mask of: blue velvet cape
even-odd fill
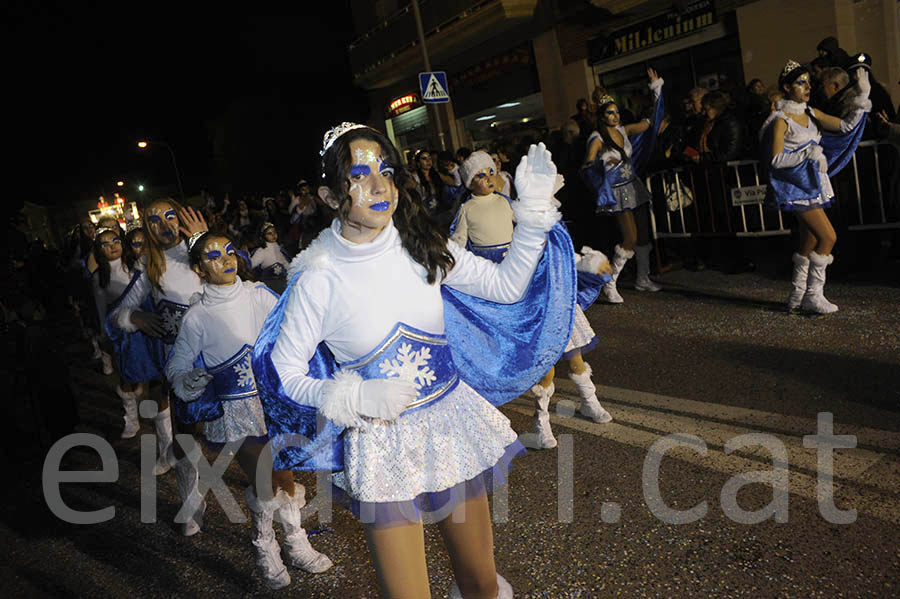
[[[608,171],[599,156],[589,165],[580,170],[583,181],[594,194],[596,205],[601,207],[617,204],[612,191],[613,187],[617,185],[642,175],[651,157],[656,141],[665,110],[662,89],[655,105],[651,126],[644,132],[628,136],[632,146],[632,156],[628,158],[623,156],[622,161]],[[627,164],[631,165],[630,174],[622,169]]]
[[[791,211],[792,203],[799,200],[812,200],[821,196],[822,190],[817,164],[809,159],[794,167],[774,168],[768,165],[769,184],[779,208]],[[866,121],[864,116],[848,134],[824,131],[820,144],[828,163],[828,176],[832,177],[842,170],[851,160],[862,137]],[[762,134],[762,148],[771,148],[772,119],[767,125]],[[805,144],[793,151],[800,151],[806,148],[809,144]]]
[[[114,352],[120,375],[127,381],[134,383],[154,380],[162,377],[162,373],[158,366],[160,352],[164,351],[159,340],[147,336],[140,331],[129,333],[124,331],[116,326],[112,319],[112,314],[126,296],[143,272],[136,269],[131,280],[126,288],[119,297],[109,305],[106,320],[103,324],[107,336],[114,345]],[[149,312],[153,312],[152,299],[148,296],[141,305],[139,309]]]
[[[572,241],[562,225],[558,224],[548,233],[548,242],[524,298],[515,304],[503,305],[470,296],[445,286],[441,290],[444,301],[445,331],[460,378],[496,407],[510,401],[530,389],[559,360],[571,335],[576,297],[576,277]],[[266,320],[255,345],[253,361],[253,369],[272,445],[275,470],[343,470],[342,428],[323,418],[319,418],[315,408],[298,404],[287,395],[270,356],[280,331],[285,307],[300,273],[292,277],[286,290]],[[323,379],[332,378],[339,366],[323,341],[309,363],[308,376]]]

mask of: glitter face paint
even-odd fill
[[[355,230],[347,232],[354,236],[364,231],[379,231],[389,223],[397,204],[398,193],[394,180],[394,167],[386,162],[383,150],[377,142],[359,138],[350,144],[351,163],[348,170],[348,190],[351,200],[351,207],[344,223]]]
[[[201,263],[201,269],[208,283],[215,285],[232,285],[236,279],[237,255],[231,243],[225,237],[213,237],[206,242]]]
[[[115,232],[103,232],[99,239],[99,244],[102,252],[107,261],[112,261],[118,259],[122,256],[122,246],[120,237]]]
[[[151,206],[148,212],[148,228],[151,235],[164,249],[169,249],[178,243],[179,239],[178,233],[179,221],[175,210],[169,203],[159,203]]]

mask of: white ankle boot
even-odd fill
[[[568,377],[575,383],[579,390],[579,394],[583,400],[579,410],[581,414],[597,423],[606,423],[612,421],[612,417],[607,410],[605,410],[599,402],[596,396],[596,388],[591,379],[592,371],[589,364],[585,364],[586,370],[580,374],[576,374],[570,371]]]
[[[635,284],[635,290],[649,292],[657,292],[661,290],[660,286],[649,278],[649,255],[652,247],[648,245],[636,246],[634,251],[636,259],[637,274]]]
[[[102,371],[103,375],[108,375],[113,374],[114,370],[111,355],[105,352],[101,352]]]
[[[498,594],[496,599],[514,599],[513,590],[511,586],[501,575],[497,574]],[[452,580],[448,595],[448,599],[463,599],[461,592],[456,582]]]
[[[291,578],[282,560],[272,524],[275,510],[279,508],[283,499],[283,492],[270,500],[264,501],[257,498],[251,486],[246,488],[245,497],[251,512],[252,534],[251,539],[257,554],[257,564],[260,573],[266,585],[272,589],[283,588],[291,583]]]
[[[332,561],[325,555],[315,550],[309,542],[307,533],[301,525],[301,509],[305,504],[305,488],[301,485],[295,485],[295,494],[292,498],[284,490],[279,490],[278,497],[284,498],[276,512],[276,518],[282,525],[285,535],[282,551],[284,558],[290,565],[310,573],[319,573],[324,572],[333,566]]]
[[[809,269],[806,290],[801,302],[801,307],[805,310],[822,314],[832,313],[838,311],[838,306],[830,302],[824,297],[823,291],[826,280],[826,269],[833,261],[833,255],[822,256],[813,251],[809,256]]]
[[[620,245],[616,245],[614,255],[611,263],[613,272],[611,280],[603,287],[601,291],[605,298],[609,303],[624,303],[623,299],[617,290],[616,283],[619,276],[627,261],[635,255],[634,250],[624,250]]]
[[[154,418],[154,423],[157,437],[158,451],[157,461],[153,471],[154,475],[159,476],[171,470],[174,459],[172,444],[173,440],[172,424],[170,414],[170,408],[169,407],[158,413]]]
[[[125,425],[120,437],[125,439],[134,437],[140,429],[140,425],[138,415],[137,401],[140,395],[140,386],[134,391],[130,392],[126,392],[122,390],[120,385],[117,385],[116,390],[117,394],[122,401],[125,413],[124,418]]]
[[[792,280],[791,278],[792,289],[787,302],[787,307],[790,312],[799,308],[807,287],[808,274],[810,262],[809,258],[794,252],[792,257],[793,265]]]
[[[96,335],[91,335],[90,333],[86,333],[90,338],[93,350],[93,353],[90,360],[96,360],[101,359],[103,353],[99,345],[99,337]]]
[[[550,387],[544,387],[539,384],[533,386],[531,390],[535,395],[534,433],[536,438],[534,442],[534,449],[547,449],[557,447],[557,442],[552,433],[549,417],[549,409],[550,399],[555,391],[555,385],[551,382]]]
[[[206,504],[205,500],[199,491],[199,481],[197,464],[202,454],[199,445],[195,445],[186,453],[185,457],[177,461],[175,465],[176,481],[179,494],[182,500],[182,507],[179,512],[180,518],[176,515],[176,522],[181,523],[182,535],[191,536],[201,531]],[[186,519],[182,522],[179,521],[186,515]]]

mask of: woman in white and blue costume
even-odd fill
[[[836,234],[824,210],[832,204],[834,194],[829,178],[841,170],[852,158],[865,127],[865,113],[870,111],[868,71],[863,68],[856,68],[856,88],[859,92],[853,102],[854,108],[843,119],[828,115],[807,105],[810,95],[810,73],[806,67],[790,60],[779,75],[779,88],[785,95],[760,130],[761,147],[769,153],[763,162],[768,163],[768,180],[767,201],[781,210],[794,213],[801,225],[802,245],[793,255],[792,289],[787,304],[789,310],[801,309],[820,314],[836,312],[838,307],[826,299],[823,292],[826,279],[826,269],[833,261],[832,249],[836,242]]]
[[[142,220],[146,224],[148,248],[146,268],[131,286],[109,318],[116,327],[127,333],[139,331],[153,338],[156,346],[154,358],[159,371],[163,372],[179,331],[181,321],[189,306],[191,296],[202,291],[202,283],[190,266],[186,238],[194,233],[208,230],[205,220],[191,208],[183,209],[172,199],[152,201],[143,211]],[[157,436],[158,456],[153,474],[160,475],[175,467],[177,487],[184,503],[198,484],[197,460],[185,454],[181,446],[173,442],[173,421],[171,415],[168,389],[165,388],[158,402],[158,410],[154,418]],[[182,533],[189,537],[200,530],[199,514],[197,519],[192,517],[182,523]],[[193,426],[183,422],[183,414],[176,413],[175,425],[179,433],[194,434]],[[175,399],[176,410],[185,407]]]
[[[259,241],[261,245],[252,251],[250,255],[250,266],[257,273],[258,277],[279,292],[284,290],[285,280],[288,265],[291,261],[278,241],[278,235],[274,223],[266,222],[261,225]]]
[[[268,319],[255,347],[254,368],[274,446],[276,468],[332,470],[335,495],[350,507],[363,524],[381,590],[387,596],[430,597],[424,547],[423,520],[437,520],[456,575],[450,596],[512,597],[512,588],[496,573],[487,492],[505,483],[510,461],[524,450],[506,418],[494,407],[516,397],[529,388],[562,353],[571,329],[575,297],[574,261],[568,236],[555,226],[560,217],[551,200],[557,170],[544,146],[532,146],[515,175],[520,199],[513,208],[518,224],[506,259],[499,265],[474,255],[452,242],[427,219],[423,205],[406,191],[407,178],[398,152],[384,134],[364,126],[347,122],[325,133],[320,198],[340,215],[291,265],[287,290]],[[281,434],[301,434],[313,440],[304,446],[277,445]],[[325,418],[317,432],[316,414]]]
[[[291,470],[258,474],[260,458],[267,450],[267,431],[251,364],[253,345],[267,316],[279,297],[264,284],[241,280],[238,274],[238,257],[230,239],[208,233],[194,233],[189,241],[190,266],[203,282],[203,292],[192,298],[191,306],[185,314],[165,372],[175,394],[185,405],[184,420],[200,426],[204,440],[212,451],[219,452],[229,443],[250,483],[245,493],[252,520],[252,542],[256,551],[258,568],[265,583],[272,589],[286,587],[291,580],[280,554],[281,550],[273,532],[273,517],[281,520],[285,533],[284,556],[290,564],[309,572],[323,572],[333,565],[327,557],[313,549],[301,524],[301,509],[305,504],[305,488],[301,485],[296,489]],[[202,514],[206,502],[195,486],[190,491],[188,513]],[[199,454],[199,445],[190,450]],[[262,464],[271,463],[268,456]]]
[[[654,96],[653,117],[636,123],[622,126],[616,100],[608,95],[601,97],[598,103],[598,128],[588,138],[588,148],[582,175],[587,185],[594,193],[598,213],[615,215],[622,238],[621,244],[616,245],[612,261],[612,279],[601,289],[605,299],[611,303],[623,303],[623,299],[617,290],[617,279],[628,260],[636,255],[637,269],[635,290],[653,292],[659,291],[661,287],[649,278],[649,256],[651,249],[649,231],[650,193],[639,177],[648,163],[664,113],[662,90],[664,82],[653,69],[648,69],[649,86]]]
[[[470,199],[462,205],[451,229],[451,239],[459,245],[465,247],[477,255],[501,264],[508,252],[514,229],[515,216],[508,197],[496,191],[499,181],[494,175],[496,165],[491,156],[482,151],[475,151],[459,166],[463,183],[470,191]],[[596,396],[596,389],[591,379],[591,368],[583,359],[583,355],[597,345],[598,339],[584,313],[580,302],[582,294],[579,289],[579,302],[576,309],[571,335],[563,355],[570,365],[569,377],[576,385],[583,400],[580,410],[582,414],[598,423],[610,422],[613,418],[602,406]],[[536,449],[549,449],[557,446],[557,442],[552,433],[549,416],[550,400],[555,391],[553,366],[531,390],[535,396],[534,441],[528,445]],[[562,175],[558,175],[553,191],[554,196],[564,184]],[[602,287],[602,283],[592,286],[592,304]]]
[[[120,438],[133,438],[140,429],[137,401],[143,391],[142,383],[159,378],[161,374],[155,360],[155,344],[141,332],[125,333],[115,327],[107,315],[114,311],[140,277],[142,270],[135,254],[125,248],[121,228],[99,227],[94,242],[94,254],[98,267],[92,276],[92,284],[98,319],[107,337],[112,342],[120,379],[115,391],[123,403],[125,425]]]

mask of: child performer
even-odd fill
[[[281,588],[290,584],[290,577],[281,558],[272,525],[274,516],[280,519],[285,529],[285,557],[291,565],[310,572],[323,572],[333,565],[328,557],[312,549],[301,523],[300,510],[305,504],[305,491],[302,485],[296,491],[292,471],[273,472],[271,490],[257,488],[257,471],[267,441],[265,419],[259,400],[251,366],[253,346],[265,319],[278,297],[263,284],[242,281],[238,276],[237,256],[230,239],[210,233],[195,233],[189,241],[191,267],[204,283],[202,295],[185,314],[170,358],[166,367],[166,377],[177,397],[186,404],[184,424],[202,423],[202,436],[214,450],[219,451],[226,443],[241,442],[236,459],[251,483],[246,490],[246,499],[252,515],[252,541],[257,553],[257,563],[266,584],[271,588]],[[206,504],[195,487],[188,500],[202,512]],[[272,464],[270,457],[261,464]]]
[[[272,287],[279,291],[284,290],[287,267],[290,260],[278,241],[278,236],[274,223],[264,222],[260,229],[260,240],[261,245],[250,254],[250,267],[257,273],[258,277],[267,283],[271,281],[276,284]]]
[[[502,262],[509,249],[513,233],[514,214],[508,197],[496,192],[495,161],[484,151],[474,151],[460,167],[464,183],[471,192],[471,198],[461,206],[452,240],[478,255],[498,263]],[[599,423],[609,422],[613,419],[596,398],[596,388],[592,382],[590,365],[583,361],[582,354],[595,346],[598,340],[581,308],[576,305],[572,333],[563,355],[569,362],[570,368],[569,378],[575,383],[583,400],[580,410],[582,414]],[[555,367],[551,367],[538,384],[531,388],[536,397],[535,404],[534,429],[536,437],[535,448],[540,449],[556,447],[557,443],[552,433],[549,418],[549,403],[555,389],[554,383]]]

